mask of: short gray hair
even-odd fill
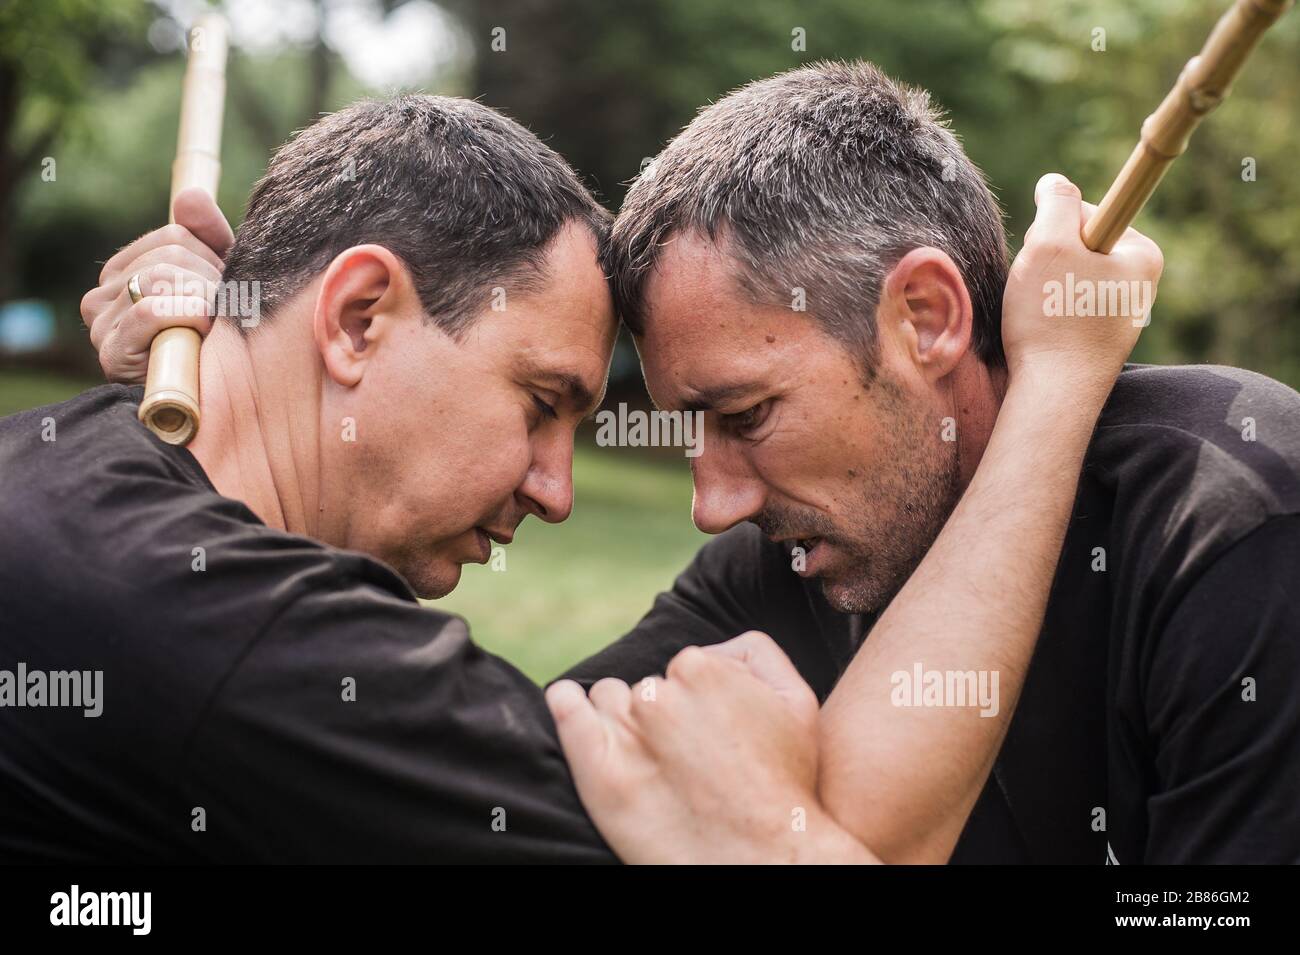
[[[602,255],[620,314],[633,333],[645,332],[644,286],[665,242],[675,234],[694,231],[720,242],[738,265],[738,287],[754,304],[790,306],[796,288],[804,289],[809,314],[873,368],[877,345],[875,315],[882,280],[909,250],[929,245],[945,251],[959,267],[973,304],[973,350],[988,366],[1005,365],[1000,335],[1002,293],[1007,278],[1008,258],[1001,211],[981,171],[973,164],[925,91],[894,82],[869,62],[822,62],[749,84],[704,109],[656,158],[631,188]]]
[[[487,287],[508,284],[518,291],[536,291],[549,279],[543,268],[548,245],[569,221],[586,224],[599,245],[605,240],[610,218],[566,162],[526,128],[488,107],[464,98],[405,93],[386,99],[363,100],[313,123],[279,149],[250,196],[247,212],[226,262],[224,281],[260,281],[263,320],[302,289],[340,253],[354,245],[372,243],[386,247],[406,264],[430,322],[459,335],[488,305]]]

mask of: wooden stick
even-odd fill
[[[1169,166],[1183,153],[1196,126],[1228,96],[1232,83],[1264,32],[1284,13],[1294,0],[1236,0],[1235,5],[1220,18],[1199,54],[1186,64],[1172,90],[1143,124],[1139,143],[1104,197],[1098,211],[1086,224],[1081,235],[1086,247],[1107,254],[1149,199]]]
[[[227,37],[225,21],[215,13],[202,16],[190,32],[190,52],[184,80],[176,157],[173,164],[169,207],[171,211],[177,194],[188,187],[201,187],[215,199],[220,175],[220,149],[225,88]],[[139,419],[165,443],[186,445],[197,432],[200,420],[199,395],[199,357],[201,338],[192,328],[179,327],[162,330],[152,342],[144,397],[138,412]],[[169,221],[174,221],[174,211],[169,212]]]

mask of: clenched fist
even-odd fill
[[[546,694],[580,797],[602,835],[626,863],[676,863],[872,862],[875,858],[823,811],[816,797],[818,700],[771,637],[752,631],[718,646],[686,648],[671,661],[664,678],[650,678],[634,687],[612,677],[595,683],[588,696],[572,681],[553,683]]]
[[[167,327],[192,327],[205,336],[212,325],[215,293],[223,271],[223,259],[234,239],[230,226],[212,198],[199,188],[183,190],[174,201],[175,223],[150,232],[119,251],[102,268],[98,286],[82,297],[81,314],[108,381],[144,383],[152,340]],[[143,298],[133,303],[126,285],[136,275]]]

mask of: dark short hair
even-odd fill
[[[738,290],[756,304],[791,305],[795,288],[803,288],[808,313],[873,367],[877,344],[875,316],[882,280],[908,250],[928,245],[944,250],[958,266],[973,302],[973,350],[989,366],[1005,364],[1000,335],[1002,293],[1007,278],[1008,258],[1001,211],[981,171],[970,160],[925,91],[894,82],[871,63],[823,62],[746,85],[706,108],[653,161],[631,187],[602,255],[620,314],[634,334],[645,331],[645,284],[665,241],[676,233],[697,232],[718,243],[737,265]]]
[[[469,326],[487,304],[486,288],[507,283],[513,290],[534,291],[544,283],[545,250],[564,225],[576,220],[588,226],[599,245],[604,239],[610,217],[562,158],[521,125],[478,102],[443,96],[405,94],[385,99],[364,100],[318,120],[279,149],[252,192],[245,217],[227,258],[223,281],[259,281],[261,319],[269,318],[347,248],[368,242],[385,246],[409,268],[428,319],[455,335]]]

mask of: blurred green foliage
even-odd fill
[[[1142,121],[1172,86],[1183,65],[1200,47],[1230,0],[932,0],[830,0],[818,3],[757,0],[541,0],[524,4],[487,1],[462,4],[480,41],[498,24],[507,27],[507,51],[480,53],[478,87],[485,99],[539,131],[599,187],[614,209],[641,163],[692,118],[696,109],[745,82],[819,59],[864,58],[878,63],[892,76],[931,91],[1004,203],[1013,250],[1032,219],[1032,185],[1046,171],[1062,171],[1097,202],[1136,143]],[[1167,265],[1151,327],[1145,332],[1134,359],[1162,363],[1214,362],[1246,366],[1300,387],[1300,42],[1300,17],[1293,10],[1267,34],[1226,104],[1206,121],[1137,224],[1163,246]],[[805,30],[806,51],[792,50],[792,30]],[[1255,160],[1255,182],[1242,181],[1243,160]],[[1094,30],[1105,30],[1105,51],[1094,50]]]
[[[574,514],[564,523],[552,526],[530,519],[519,527],[515,540],[502,554],[503,565],[467,565],[456,591],[431,605],[462,615],[471,622],[477,642],[508,659],[536,681],[545,683],[631,628],[649,608],[654,594],[667,588],[707,538],[691,525],[691,474],[683,458],[655,461],[630,453],[581,444],[574,450]]]
[[[435,90],[478,97],[527,124],[571,160],[616,210],[627,183],[700,106],[751,80],[821,58],[871,58],[899,79],[929,88],[1004,201],[1013,245],[1032,217],[1032,185],[1045,170],[1064,171],[1097,200],[1136,141],[1139,126],[1201,44],[1228,0],[912,0],[904,5],[881,0],[526,0],[444,0],[470,45],[465,69],[429,71]],[[68,334],[78,325],[77,302],[111,251],[163,220],[177,117],[182,53],[155,49],[151,32],[172,6],[139,0],[8,0],[0,9],[0,115],[3,187],[13,194],[0,227],[0,298],[39,297],[53,301]],[[1145,333],[1136,358],[1156,362],[1212,361],[1243,365],[1300,385],[1300,162],[1300,16],[1292,13],[1269,33],[1225,106],[1206,122],[1139,222],[1165,250],[1167,267],[1152,327]],[[265,49],[236,49],[231,61],[220,202],[234,221],[272,146],[319,114],[370,91],[346,69],[337,32]],[[393,16],[402,2],[374,2],[374,17]],[[57,181],[42,180],[40,159],[57,160]],[[326,24],[331,4],[301,0]],[[1256,181],[1242,181],[1245,160],[1254,160]],[[1096,29],[1105,30],[1106,50],[1093,50]],[[795,28],[802,29],[807,48],[792,49]],[[505,49],[492,49],[502,29]]]

